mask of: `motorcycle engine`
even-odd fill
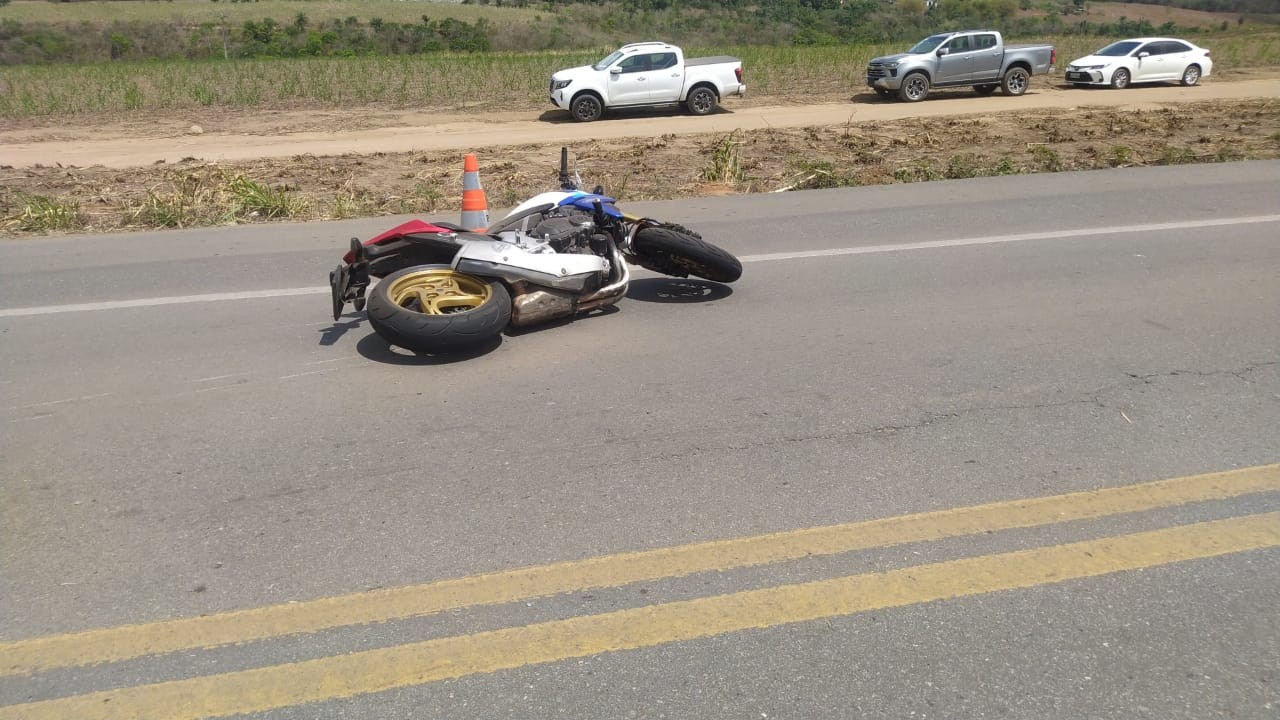
[[[603,247],[603,240],[606,236],[598,232],[590,213],[574,209],[560,209],[554,214],[548,213],[527,233],[531,236],[546,241],[557,253],[599,254],[595,247]]]

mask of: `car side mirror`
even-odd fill
[[[1139,53],[1137,57],[1140,59],[1144,58],[1149,57],[1151,53],[1146,51]]]
[[[609,73],[612,75],[618,75],[622,74],[622,67],[614,67],[610,68]]]
[[[940,57],[943,56],[948,55],[950,52],[949,48],[945,47],[941,47],[936,51],[936,55]]]

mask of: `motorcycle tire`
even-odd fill
[[[641,266],[654,271],[677,277],[695,276],[721,283],[730,283],[740,279],[742,272],[741,262],[728,252],[703,240],[697,234],[678,225],[663,225],[643,228],[636,235],[632,242],[632,250]]]
[[[466,349],[496,337],[509,324],[511,313],[511,297],[505,286],[500,282],[458,272],[447,265],[422,265],[408,267],[387,275],[368,292],[367,316],[374,330],[391,344],[416,352],[450,352]]]

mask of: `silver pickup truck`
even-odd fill
[[[1056,59],[1056,51],[1052,45],[1023,45],[1005,46],[1001,34],[992,30],[968,30],[930,35],[905,53],[872,59],[868,64],[866,82],[883,98],[895,93],[900,99],[911,102],[922,101],[933,87],[956,87],[971,86],[980,94],[991,94],[998,86],[1006,95],[1021,95],[1027,90],[1031,75],[1049,73]]]

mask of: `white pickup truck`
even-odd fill
[[[568,111],[576,122],[597,121],[607,109],[683,104],[692,115],[705,115],[714,111],[723,98],[730,95],[744,96],[747,88],[742,82],[742,65],[740,59],[726,56],[686,59],[680,47],[660,42],[645,42],[624,45],[594,65],[571,68],[553,73],[549,88],[550,101],[557,107]]]

